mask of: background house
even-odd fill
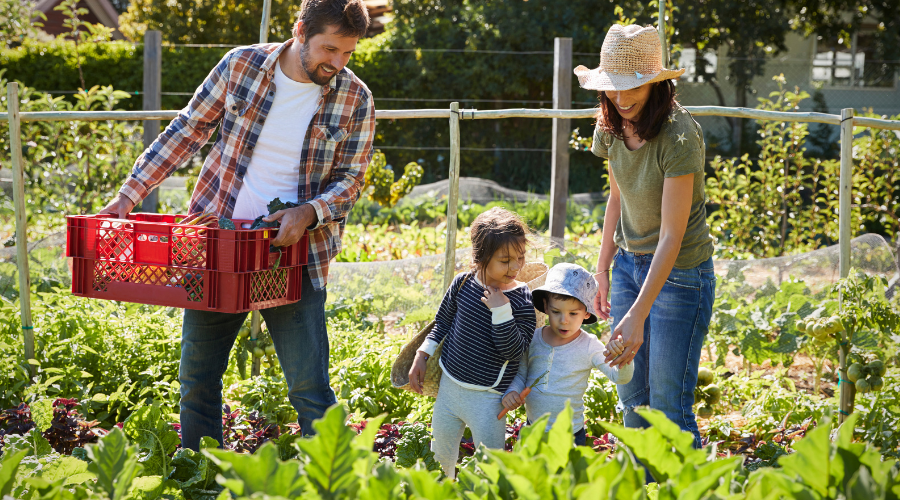
[[[77,8],[86,8],[89,12],[81,19],[87,22],[98,24],[114,29],[113,38],[117,40],[125,39],[119,31],[118,13],[109,0],[82,0],[77,4]],[[48,18],[43,23],[43,30],[49,34],[55,36],[63,34],[70,30],[63,25],[65,18],[63,13],[55,9],[63,0],[40,0],[34,9],[41,12]]]

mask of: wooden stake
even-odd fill
[[[554,246],[563,247],[566,222],[569,179],[569,138],[571,126],[569,119],[561,118],[554,118],[552,125],[552,144],[550,210],[550,236]],[[569,109],[571,105],[572,49],[572,38],[555,38],[554,46],[553,104],[555,109]]]
[[[447,234],[444,269],[444,290],[448,289],[455,275],[455,250],[457,231],[457,208],[459,196],[460,139],[459,134],[459,102],[453,102],[450,106],[450,116],[449,120],[450,138],[449,185],[447,216]]]
[[[839,218],[840,276],[845,279],[849,274],[851,253],[850,241],[852,236],[851,225],[852,148],[854,113],[853,108],[844,108],[841,113],[840,132],[840,153]],[[855,396],[855,387],[847,383],[847,370],[853,330],[843,332],[842,340],[839,345],[840,379],[839,423],[843,423],[853,410],[853,400]],[[839,297],[841,309],[843,306],[843,291]]]
[[[143,98],[142,109],[148,111],[161,109],[161,31],[150,30],[145,33],[143,59]],[[146,150],[157,138],[160,132],[160,120],[144,120],[143,145]],[[158,202],[159,188],[157,187],[147,194],[141,205],[141,211],[153,213],[158,212]]]
[[[34,338],[30,298],[30,281],[28,255],[27,226],[27,219],[25,201],[24,165],[22,155],[22,147],[21,126],[19,108],[18,82],[9,82],[7,89],[7,99],[12,167],[14,202],[16,229],[17,268],[19,280],[19,293],[21,325],[24,335],[24,348],[26,360],[34,359]],[[29,364],[29,372],[34,376],[34,366]]]

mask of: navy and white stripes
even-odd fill
[[[456,276],[444,297],[439,308],[433,329],[420,349],[432,354],[438,342],[444,340],[440,361],[442,367],[449,376],[463,385],[504,392],[517,374],[519,360],[529,347],[535,327],[536,320],[531,293],[525,284],[503,292],[511,303],[491,310],[481,301],[486,288],[469,272]]]

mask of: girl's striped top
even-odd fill
[[[510,303],[489,310],[481,300],[486,289],[473,273],[462,273],[454,279],[442,301],[435,319],[435,326],[419,349],[432,355],[440,342],[444,340],[439,364],[451,379],[464,387],[479,390],[504,393],[516,375],[520,357],[527,352],[536,326],[536,318],[531,292],[524,283],[512,289],[503,291]]]

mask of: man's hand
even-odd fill
[[[264,218],[265,222],[281,221],[281,225],[272,245],[279,247],[289,246],[299,241],[310,226],[314,225],[317,220],[317,215],[312,205],[305,203],[297,207],[281,210],[274,213]]]
[[[126,218],[134,208],[135,204],[128,196],[118,193],[116,197],[105,207],[98,213],[103,214],[110,214],[122,219]]]
[[[502,399],[502,404],[508,411],[512,411],[520,406],[524,403],[524,400],[517,391],[511,391],[505,395]]]
[[[482,302],[490,309],[504,305],[509,303],[509,299],[505,295],[499,288],[487,286],[482,299],[481,297]]]
[[[430,356],[423,351],[417,351],[416,355],[409,373],[409,381],[411,390],[422,395],[426,370],[427,360]]]

